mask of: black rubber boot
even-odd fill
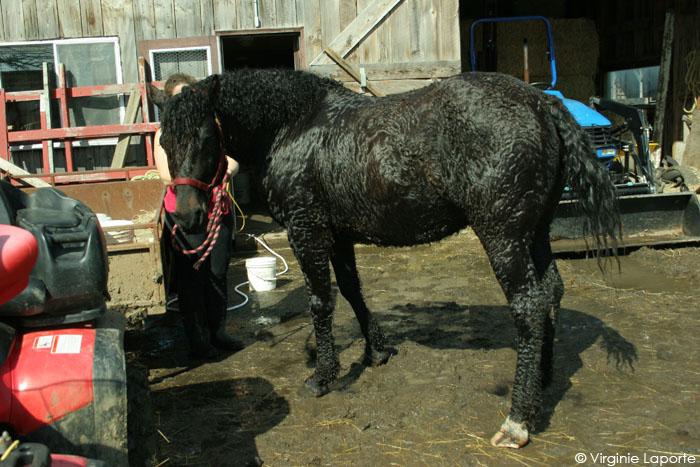
[[[210,343],[215,347],[219,349],[231,351],[238,351],[243,349],[244,347],[243,343],[226,333],[225,327],[226,325],[226,310],[225,305],[216,308],[215,310],[209,310],[208,316],[210,335]]]
[[[190,346],[190,353],[192,358],[197,359],[208,359],[216,357],[218,353],[216,349],[210,341],[206,322],[204,322],[204,310],[190,311],[182,310],[183,322]]]
[[[215,347],[219,349],[231,351],[238,351],[243,349],[244,345],[239,341],[226,333],[227,295],[226,284],[227,286],[226,277],[216,277],[212,276],[208,285],[209,289],[207,295],[206,301],[207,307],[207,317],[210,335],[210,343]]]

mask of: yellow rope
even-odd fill
[[[227,192],[230,198],[236,207],[238,211],[241,215],[242,220],[242,224],[240,228],[238,229],[236,233],[237,233],[241,232],[244,228],[246,219],[245,215],[240,207],[236,201],[231,191],[231,184],[229,181],[227,184]]]
[[[687,89],[687,93],[690,93],[692,98],[693,103],[690,109],[685,109],[685,101],[683,109],[687,113],[692,114],[698,105],[698,96],[700,96],[700,49],[691,50],[685,57],[686,67],[685,81]]]

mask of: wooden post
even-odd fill
[[[130,94],[125,114],[124,120],[121,125],[133,124],[135,122],[141,102],[141,92],[134,90]],[[131,139],[131,135],[129,134],[120,137],[115,149],[111,166],[112,169],[123,167],[124,162],[129,146]]]
[[[43,72],[43,90],[40,99],[40,122],[42,131],[51,127],[51,109],[50,92],[48,70],[48,62],[43,62],[42,70]],[[44,173],[54,173],[53,147],[53,140],[43,140],[42,145],[43,169]]]
[[[8,173],[12,176],[32,175],[32,174],[4,159],[0,158],[0,170],[4,171]],[[39,178],[31,178],[27,178],[21,179],[26,183],[32,186],[37,187],[47,187],[52,185]]]
[[[327,47],[324,51],[328,56],[340,66],[343,70],[349,74],[359,83],[363,82],[362,81],[361,73],[351,64],[344,59],[335,51],[331,48]],[[385,95],[369,81],[367,81],[365,88],[375,96],[380,97]]]
[[[62,123],[63,128],[67,128],[71,126],[68,102],[68,93],[65,70],[65,65],[62,63],[59,64],[59,88],[57,92],[59,100]],[[71,140],[67,139],[64,142],[64,146],[66,165],[66,171],[71,173],[74,169],[73,165],[72,144]]]
[[[150,111],[146,83],[146,62],[144,57],[140,56],[138,59],[139,81],[139,86],[141,94],[141,105],[143,122],[146,123],[150,122]],[[151,132],[144,135],[145,141],[147,161],[147,165],[151,166],[155,165],[153,149],[154,136]]]
[[[9,162],[11,158],[11,154],[9,149],[8,134],[8,126],[6,109],[6,93],[4,88],[0,88],[0,158]]]
[[[674,32],[674,13],[670,9],[666,14],[662,46],[661,62],[659,72],[659,79],[656,108],[654,119],[653,132],[653,140],[658,142],[662,154],[664,154],[663,140],[664,122],[666,110],[666,104],[668,93],[668,86],[672,53],[672,44]]]
[[[523,54],[524,63],[523,61],[524,73],[524,79],[525,83],[530,83],[529,55],[528,41],[525,37],[523,44]]]

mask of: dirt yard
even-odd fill
[[[360,364],[364,343],[349,305],[339,295],[335,321],[336,344],[340,350],[341,378],[331,394],[316,399],[305,390],[304,381],[312,372],[314,340],[300,271],[284,241],[271,242],[289,262],[290,271],[279,278],[275,291],[252,293],[250,304],[229,313],[228,330],[247,344],[244,350],[209,363],[189,362],[179,318],[174,311],[149,324],[146,330],[128,336],[130,355],[148,365],[159,440],[158,465],[219,466],[294,466],[347,465],[368,466],[633,465],[683,465],[700,462],[700,268],[700,248],[639,249],[622,258],[622,275],[613,270],[611,281],[604,281],[593,259],[562,258],[558,262],[566,287],[557,334],[554,384],[545,392],[545,405],[530,444],[518,451],[493,449],[488,441],[508,412],[515,366],[514,331],[505,300],[476,237],[468,230],[435,245],[401,249],[358,247],[358,264],[368,305],[377,315],[396,354],[382,367],[366,367]],[[236,255],[230,271],[230,305],[242,299],[232,289],[245,278],[244,259],[263,252]]]

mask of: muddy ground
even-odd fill
[[[311,397],[302,383],[312,373],[314,340],[300,270],[279,234],[270,234],[271,243],[289,263],[290,270],[279,278],[275,291],[254,293],[246,306],[228,313],[228,330],[244,342],[246,349],[211,362],[190,362],[176,311],[149,321],[147,329],[126,336],[131,356],[148,365],[158,433],[160,465],[223,466],[265,465],[274,466],[340,465],[376,466],[573,465],[584,455],[584,465],[661,465],[665,456],[700,455],[700,248],[639,249],[622,258],[622,274],[606,281],[591,258],[561,258],[558,262],[566,287],[557,334],[554,384],[545,392],[545,405],[530,444],[519,451],[492,449],[488,441],[508,412],[515,366],[514,330],[504,298],[476,236],[468,230],[435,245],[401,249],[358,247],[358,264],[368,305],[377,315],[396,354],[382,367],[366,367],[360,364],[364,343],[350,307],[339,295],[335,321],[336,343],[340,351],[341,377],[333,392],[321,398]],[[245,278],[244,258],[267,252],[237,253],[230,270],[230,305],[242,300],[232,289]]]

